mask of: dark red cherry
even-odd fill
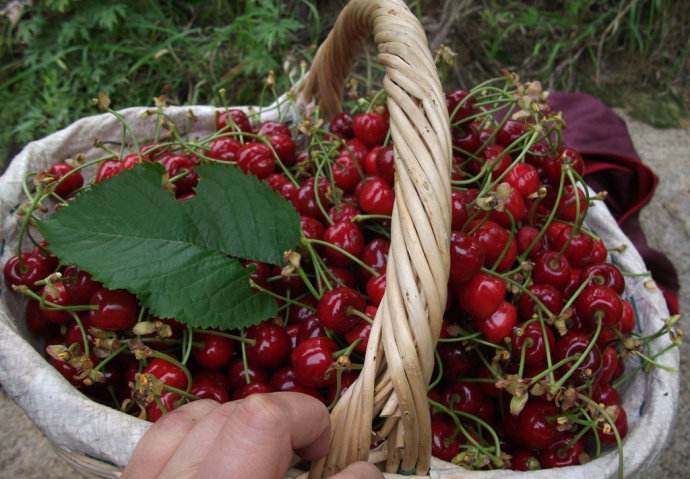
[[[203,370],[194,374],[191,390],[190,392],[202,399],[209,399],[214,400],[220,403],[224,403],[230,401],[229,390],[229,385],[228,381],[223,374],[217,371]]]
[[[493,171],[492,177],[495,177],[502,174],[510,165],[512,161],[510,154],[506,153],[501,145],[490,145],[483,150],[482,154],[486,167]]]
[[[558,362],[570,356],[583,353],[592,340],[591,336],[586,333],[575,331],[570,331],[556,341],[555,356]],[[570,381],[576,384],[583,384],[595,378],[601,366],[601,355],[598,348],[595,344],[590,352],[578,366],[570,377]],[[575,363],[577,359],[573,359],[558,370],[561,376],[567,373]]]
[[[529,148],[528,152],[525,156],[526,162],[538,168],[542,167],[544,162],[552,153],[551,149],[544,141],[535,143]]]
[[[198,183],[199,177],[193,168],[198,164],[191,156],[177,154],[159,160],[165,168],[167,173],[170,178],[177,178],[175,181],[175,193],[176,197],[184,196],[193,193],[194,189]]]
[[[297,163],[296,146],[291,137],[284,134],[272,134],[269,138],[272,147],[278,157],[284,166],[289,167],[293,166]]]
[[[517,449],[512,452],[510,461],[512,470],[521,471],[529,471],[541,469],[541,464],[533,452],[526,449]]]
[[[44,286],[41,292],[41,296],[48,302],[58,306],[68,306],[71,302],[68,288],[62,280],[59,280]],[[50,322],[58,324],[64,324],[70,321],[72,318],[70,312],[53,309],[48,305],[44,307],[40,307],[42,316]]]
[[[354,206],[346,203],[341,203],[330,208],[328,212],[330,217],[333,221],[335,223],[346,221],[353,221],[354,217],[360,213],[358,209]]]
[[[271,387],[276,391],[289,392],[295,392],[309,395],[323,402],[323,397],[320,392],[316,389],[303,386],[297,382],[295,373],[293,368],[289,367],[283,367],[275,372],[272,377],[270,383]]]
[[[268,319],[256,326],[249,327],[246,334],[247,338],[255,340],[255,344],[246,346],[246,352],[249,363],[256,366],[269,369],[281,366],[288,358],[291,350],[290,341],[284,329]]]
[[[234,392],[233,396],[233,400],[239,400],[255,394],[265,394],[269,393],[274,392],[273,387],[266,383],[260,382],[254,382],[250,384],[245,384],[241,386]]]
[[[454,151],[465,156],[476,153],[482,145],[482,143],[479,132],[474,124],[465,124],[452,127],[452,138]]]
[[[275,161],[273,153],[269,147],[262,143],[245,143],[240,149],[237,156],[237,164],[243,172],[254,175],[261,179],[266,178],[274,172],[275,166]]]
[[[216,130],[222,130],[228,127],[232,130],[236,131],[249,132],[253,131],[248,117],[242,110],[234,109],[228,109],[230,110],[223,111],[219,113],[216,119]]]
[[[614,290],[606,286],[594,285],[589,285],[583,290],[575,301],[575,307],[578,315],[592,330],[596,326],[597,321],[601,321],[603,326],[618,326],[621,317],[623,306],[619,296]]]
[[[533,280],[537,283],[545,283],[553,286],[562,291],[568,284],[571,278],[571,272],[568,260],[563,256],[551,251],[544,253],[537,258],[532,273]]]
[[[386,181],[378,177],[368,177],[362,181],[358,187],[357,195],[360,208],[365,212],[371,214],[389,215],[392,214],[395,195],[393,190]]]
[[[469,218],[468,205],[477,198],[478,190],[474,189],[466,190],[457,190],[453,189],[451,198],[452,214],[452,230],[461,230]]]
[[[513,264],[517,255],[517,246],[508,230],[496,223],[489,220],[481,224],[473,235],[479,243],[485,255],[484,263],[486,267],[491,268],[501,256],[502,258],[497,268],[498,271],[507,271]]]
[[[178,403],[181,401],[181,397],[176,393],[165,391],[160,396],[160,401],[163,405],[166,411],[160,409],[157,402],[151,402],[146,407],[146,413],[147,411],[146,419],[151,422],[155,422],[165,415],[164,413],[172,411],[178,407]]]
[[[359,339],[360,343],[354,349],[361,354],[366,354],[367,345],[372,325],[368,322],[364,320],[360,320],[358,324],[345,333],[345,338],[350,345]],[[368,306],[366,309],[371,311],[367,314],[373,320],[376,313],[376,308],[372,312]]]
[[[322,323],[317,316],[314,315],[309,318],[301,323],[300,324],[300,328],[298,336],[298,344],[303,341],[311,338],[325,336],[326,332]]]
[[[184,390],[186,389],[188,380],[184,371],[178,366],[159,358],[152,358],[142,372],[153,375],[166,384],[173,387]]]
[[[509,118],[497,132],[496,137],[497,143],[504,147],[510,146],[523,136],[529,131],[529,126],[524,121],[510,120]]]
[[[361,260],[371,268],[379,273],[384,273],[386,269],[388,255],[390,247],[390,243],[387,239],[381,238],[377,238],[366,244],[361,253]]]
[[[44,257],[27,253],[21,253],[21,261],[19,256],[13,256],[5,263],[3,271],[6,284],[17,286],[23,285],[35,290],[39,288],[34,283],[47,277],[52,271],[48,260]]]
[[[552,314],[559,314],[564,305],[563,298],[561,292],[549,284],[534,284],[528,287],[528,289],[532,296],[536,297]],[[543,316],[545,312],[537,306],[530,295],[526,293],[522,293],[519,298],[518,305],[519,314],[522,319],[527,320],[531,319],[540,310]]]
[[[459,381],[461,378],[470,376],[475,371],[478,364],[477,358],[459,342],[451,342],[447,343],[439,343],[438,349],[444,369],[443,374],[447,381]]]
[[[386,282],[386,277],[385,272],[376,277],[372,277],[367,281],[366,286],[366,291],[371,303],[375,305],[379,305],[383,298],[385,292]]]
[[[501,279],[482,272],[479,272],[467,282],[462,284],[457,291],[459,305],[468,313],[472,316],[479,318],[486,318],[495,312],[504,301],[506,293],[505,283]]]
[[[592,278],[592,284],[606,286],[610,288],[620,295],[625,291],[625,281],[623,275],[617,267],[608,263],[600,263],[591,265],[582,270],[582,278]]]
[[[100,283],[92,279],[90,274],[79,269],[75,266],[70,265],[65,268],[62,274],[65,283],[69,291],[71,304],[78,305],[83,305],[88,304],[93,294],[103,286]]]
[[[256,261],[251,260],[243,262],[244,268],[251,268],[253,269],[250,275],[251,280],[258,285],[264,287],[264,288],[268,286],[268,279],[271,275],[271,268],[268,264]]]
[[[245,365],[241,359],[239,359],[232,362],[228,370],[228,378],[230,386],[233,390],[238,389],[244,385],[258,382],[259,383],[266,383],[268,380],[268,374],[262,369],[249,365]]]
[[[446,101],[449,115],[452,124],[458,123],[477,113],[475,106],[475,99],[471,97],[469,91],[458,89],[453,91],[446,93]]]
[[[635,313],[634,309],[629,301],[625,300],[621,300],[622,306],[622,312],[619,324],[620,331],[624,334],[630,334],[634,329],[636,325],[636,320]]]
[[[432,442],[432,455],[437,458],[448,462],[452,461],[460,452],[460,443],[457,438],[455,427],[450,421],[445,419],[438,415],[434,415],[431,420]]]
[[[393,185],[394,181],[394,153],[392,145],[385,147],[376,147],[369,151],[364,160],[364,170],[368,176],[377,176],[383,178],[389,185]]]
[[[614,423],[615,427],[621,440],[627,435],[628,427],[627,415],[623,407],[619,405],[613,405],[608,408],[607,411]],[[603,444],[612,445],[617,443],[617,442],[613,427],[606,420],[603,424],[599,425],[597,431],[599,439]]]
[[[536,366],[546,364],[547,355],[546,348],[546,344],[548,340],[548,348],[552,356],[554,355],[555,341],[553,333],[551,329],[548,325],[544,325],[543,330],[540,322],[536,321],[514,329],[511,336],[512,352],[513,361],[519,361],[522,353],[522,349],[525,348],[525,364],[528,366]]]
[[[546,177],[552,185],[558,185],[562,174],[563,166],[568,165],[576,173],[581,176],[584,174],[584,162],[581,155],[574,149],[567,147],[563,149],[558,157],[547,157],[543,163],[543,170]],[[567,185],[569,180],[566,176],[564,180]]]
[[[521,254],[525,253],[539,234],[539,229],[525,224],[524,226],[520,227],[516,236],[516,240],[518,252]],[[533,260],[539,257],[540,254],[546,250],[546,240],[543,235],[533,246],[529,253],[529,258]]]
[[[566,185],[563,191],[560,201],[557,206],[557,211],[558,217],[564,221],[575,222],[584,217],[586,214],[588,207],[587,199],[585,193],[578,187],[574,187],[571,185]]]
[[[477,274],[484,263],[484,252],[478,240],[473,237],[458,231],[452,231],[450,242],[450,258],[451,262],[450,271],[450,279],[456,284],[464,283],[469,280]]]
[[[356,291],[347,287],[339,287],[325,293],[318,302],[317,315],[324,326],[338,333],[345,333],[357,325],[361,321],[359,317],[348,312],[351,310],[363,311],[366,305],[364,298]]]
[[[593,242],[590,260],[589,264],[597,264],[602,263],[607,260],[608,252],[605,243],[601,239],[597,239],[593,241]]]
[[[336,185],[337,186],[344,191],[350,193],[354,191],[354,190],[361,180],[361,177],[356,160],[349,154],[339,156],[333,163],[332,168],[333,179]]]
[[[444,402],[449,408],[471,414],[476,414],[479,410],[483,399],[483,395],[481,389],[477,383],[457,381],[452,383],[447,386],[444,395]]]
[[[284,123],[276,121],[263,121],[259,126],[257,130],[257,135],[267,136],[271,136],[279,134],[284,136],[291,137],[291,133],[289,127]]]
[[[316,219],[312,217],[306,216],[300,216],[300,222],[302,233],[305,238],[312,239],[322,240],[324,235],[325,229],[322,223]]]
[[[583,438],[574,442],[575,436],[570,433],[557,440],[544,449],[539,452],[539,460],[543,468],[552,468],[572,466],[581,464],[581,458],[585,450]]]
[[[95,182],[98,183],[109,179],[114,177],[120,173],[124,170],[124,166],[122,162],[117,159],[108,159],[100,163],[95,177]]]
[[[340,390],[338,390],[337,381],[329,386],[326,395],[326,404],[332,404],[336,397],[340,398],[347,389],[354,383],[358,376],[358,373],[355,371],[344,371],[341,375],[341,379]]]
[[[318,301],[312,295],[299,299],[300,304],[294,304],[290,305],[288,314],[289,314],[289,323],[301,323],[315,316],[315,312]]]
[[[55,193],[63,198],[67,198],[77,190],[82,187],[84,181],[81,172],[78,171],[71,173],[74,169],[71,165],[63,162],[52,165],[47,172],[56,182],[60,181],[55,188]]]
[[[601,353],[601,365],[597,379],[599,383],[607,384],[613,379],[618,368],[619,358],[618,353],[613,346],[610,345],[605,347]]]
[[[221,137],[214,140],[210,143],[210,149],[206,152],[206,156],[220,161],[233,162],[237,161],[238,153],[242,146],[241,143],[233,138],[227,137]]]
[[[318,195],[319,201],[324,210],[328,209],[330,205],[327,196],[329,189],[328,181],[324,177],[320,177],[318,183],[318,188],[315,188],[315,182],[312,177],[305,181],[298,190],[293,199],[293,203],[298,212],[302,215],[309,216],[316,218],[322,218],[323,214],[316,199],[315,190],[318,190]]]
[[[323,236],[323,240],[334,245],[352,255],[358,258],[364,247],[364,237],[359,226],[355,223],[344,221],[345,222],[336,223],[328,227],[325,231]],[[334,248],[326,247],[324,253],[331,263],[338,266],[348,266],[351,260],[346,256]]]
[[[540,185],[539,174],[535,167],[527,163],[518,163],[510,169],[505,177],[504,181],[510,184],[526,198],[538,191]]]
[[[504,301],[495,312],[485,318],[474,318],[474,325],[483,335],[487,340],[494,343],[498,343],[502,342],[504,338],[508,336],[517,322],[517,311],[514,305]]]
[[[346,142],[346,143],[341,149],[339,153],[340,155],[345,154],[349,154],[360,164],[364,159],[370,148],[357,138],[352,138]]]
[[[612,385],[605,383],[599,382],[592,388],[592,399],[598,403],[603,404],[606,406],[621,405],[621,399],[620,395],[616,389]]]
[[[560,438],[563,434],[558,431],[556,420],[559,415],[559,411],[554,404],[540,399],[530,399],[516,419],[517,428],[512,430],[512,434],[518,444],[530,449],[544,449]]]
[[[99,308],[90,312],[89,320],[92,326],[101,329],[115,331],[119,331],[129,329],[134,326],[137,320],[138,310],[138,304],[136,298],[131,294],[124,290],[111,290],[104,288],[100,288],[92,296],[89,302]]]
[[[354,135],[353,126],[353,122],[352,118],[347,112],[341,112],[334,116],[330,123],[329,127],[329,131],[335,134],[346,140],[351,139]]]
[[[318,389],[330,386],[336,382],[336,374],[333,368],[333,356],[338,348],[336,343],[332,340],[326,337],[315,337],[303,341],[292,351],[291,360],[298,383],[304,386]]]
[[[233,349],[234,349],[232,340],[226,337],[205,333],[198,333],[194,335],[194,341],[203,343],[203,346],[195,346],[192,351],[196,363],[203,367],[209,369],[218,369],[226,367],[229,363],[232,357]]]
[[[501,208],[491,212],[491,219],[505,228],[509,228],[523,221],[528,216],[528,210],[523,197],[521,193],[507,182],[503,182],[496,187],[495,191]]]
[[[26,305],[25,316],[25,321],[27,328],[32,335],[39,337],[48,335],[54,332],[54,327],[52,323],[46,319],[42,312],[38,302],[35,300],[29,300]]]
[[[363,143],[370,148],[383,144],[388,130],[388,124],[383,115],[373,112],[354,115],[353,120],[353,130],[356,137]]]

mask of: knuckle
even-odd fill
[[[250,429],[259,432],[270,432],[274,433],[282,431],[286,427],[283,418],[283,412],[279,404],[268,395],[251,395],[241,400],[238,405],[238,418]]]
[[[173,410],[164,415],[150,427],[157,432],[163,431],[167,434],[183,434],[193,427],[198,420],[204,415],[219,405],[213,400],[200,400]]]

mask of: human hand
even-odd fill
[[[326,455],[329,447],[330,425],[328,411],[321,402],[309,396],[296,393],[282,392],[250,396],[241,400],[222,404],[209,400],[195,401],[170,412],[153,424],[139,442],[123,475],[122,479],[152,479],[222,478],[283,479],[295,453],[306,460],[316,460]],[[383,475],[374,465],[357,462],[333,477],[333,479],[383,479]]]

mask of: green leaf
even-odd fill
[[[290,204],[255,177],[246,175],[233,166],[205,165],[196,168],[201,178],[195,198],[181,203],[161,187],[161,165],[144,164],[90,188],[37,226],[53,251],[63,262],[77,265],[109,288],[130,290],[156,316],[173,318],[195,327],[229,329],[255,324],[277,313],[274,299],[250,289],[249,273],[236,258],[243,258],[278,264],[282,261],[283,252],[296,246],[300,236],[299,218]]]

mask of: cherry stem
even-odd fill
[[[581,353],[580,357],[576,360],[566,373],[559,379],[559,381],[550,386],[550,390],[554,392],[558,391],[572,375],[590,353],[595,345],[602,328],[602,321],[600,317],[597,317],[597,321],[595,330],[589,343],[585,350]]]
[[[568,300],[565,304],[561,310],[561,313],[565,312],[569,308],[573,305],[576,300],[585,288],[589,285],[593,275],[591,274],[583,280],[576,290]]]
[[[337,359],[342,356],[350,357],[349,356],[362,341],[362,338],[358,338],[346,347],[340,350],[336,351],[332,354],[333,359]]]
[[[529,255],[532,250],[542,238],[546,232],[547,229],[553,221],[556,215],[564,189],[565,174],[564,169],[561,169],[559,184],[554,205],[549,214],[544,224],[537,234],[530,243],[526,250],[520,256],[520,262],[524,261]]]
[[[342,254],[374,276],[378,277],[381,274],[375,270],[355,256],[341,248],[331,243],[321,240],[311,238],[302,238],[302,244],[315,244],[325,246],[330,248]]]
[[[373,324],[373,319],[371,318],[363,312],[358,310],[357,309],[352,307],[348,307],[346,311],[346,314],[356,316],[370,324]]]
[[[359,215],[355,215],[352,219],[353,222],[361,222],[369,220],[391,220],[392,217],[390,215],[376,214],[357,214]]]
[[[481,333],[477,332],[476,333],[472,333],[464,336],[460,336],[443,338],[439,338],[438,341],[440,343],[450,343],[464,341],[470,341],[475,339],[481,337]]]
[[[112,352],[106,357],[99,362],[94,368],[94,370],[99,371],[101,370],[113,359],[128,348],[128,344],[124,344],[119,348]]]
[[[182,363],[186,365],[192,352],[194,331],[190,328],[185,328],[183,331],[183,339],[182,344],[183,348]]]
[[[288,304],[294,305],[306,308],[315,312],[315,308],[311,306],[281,295],[263,287],[252,280],[251,287],[276,299],[278,299]]]
[[[624,455],[621,438],[617,427],[615,426],[615,422],[607,412],[605,407],[603,407],[595,401],[581,393],[577,393],[577,398],[596,410],[600,413],[611,427],[615,437],[618,451],[618,470],[617,475],[618,479],[624,479]]]
[[[183,364],[173,357],[169,355],[159,351],[151,350],[150,356],[156,358],[166,361],[176,366],[181,369],[184,373],[186,377],[187,381],[187,391],[189,391],[191,387],[192,383],[192,377],[190,372],[188,368]]]
[[[243,368],[242,375],[244,376],[245,382],[248,386],[251,382],[251,376],[249,371],[247,355],[246,350],[246,345],[244,341],[240,342],[241,351],[241,355],[243,364]],[[245,334],[244,329],[240,330],[241,338],[245,340]]]
[[[183,390],[167,384],[166,383],[162,383],[163,388],[167,391],[175,393],[185,398],[193,401],[201,399],[200,397],[187,391]]]
[[[62,306],[49,301],[42,297],[26,286],[21,285],[19,286],[13,286],[13,290],[38,301],[43,308],[50,310],[70,312],[93,311],[98,309],[98,305],[86,305],[66,306]]]
[[[227,338],[243,343],[253,346],[256,344],[256,340],[251,338],[247,338],[243,336],[239,336],[227,333],[217,331],[213,330],[206,330],[194,329],[193,331],[196,333],[206,334],[210,335],[219,336]]]
[[[90,348],[87,334],[83,323],[77,314],[71,311],[71,315],[75,321],[80,331],[82,339],[85,356],[90,357]]]
[[[336,371],[336,388],[334,397],[330,404],[326,407],[329,411],[335,406],[339,398],[341,392],[342,386],[342,376],[343,370],[339,368]]]
[[[435,358],[437,370],[437,374],[433,381],[428,385],[427,390],[432,390],[439,384],[443,377],[444,370],[443,363],[437,348],[435,348],[434,351]]]

